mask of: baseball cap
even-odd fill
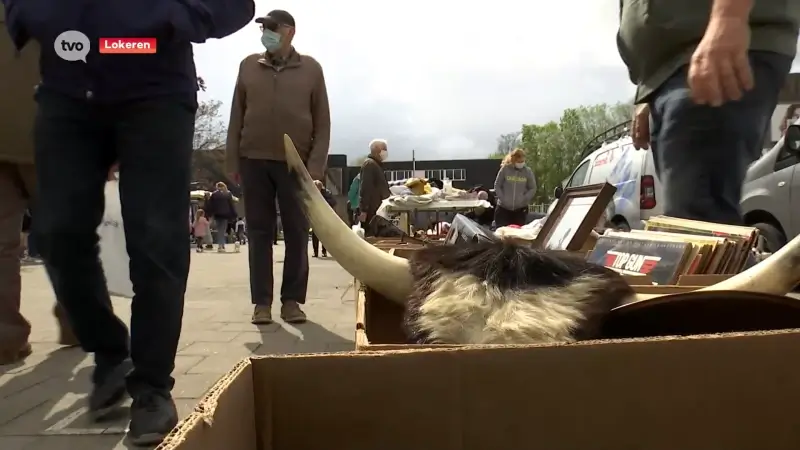
[[[258,18],[254,21],[263,25],[267,28],[270,28],[269,25],[284,25],[288,26],[295,27],[295,21],[292,15],[284,10],[273,10],[263,17]]]

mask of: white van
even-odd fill
[[[617,190],[608,209],[608,215],[614,227],[622,230],[643,229],[642,221],[664,212],[658,201],[659,195],[662,191],[662,186],[656,176],[652,152],[648,150],[635,150],[630,136],[606,143],[583,159],[563,186],[556,187],[555,192],[556,200],[560,197],[564,189],[607,182],[616,186]],[[550,206],[548,214],[553,210],[557,200]]]

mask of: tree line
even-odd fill
[[[527,162],[536,175],[538,188],[533,203],[547,203],[552,200],[554,188],[559,185],[571,174],[582,158],[582,152],[586,145],[595,137],[607,130],[631,119],[634,107],[630,103],[602,104],[565,109],[559,120],[541,124],[531,124],[523,125],[521,131],[498,136],[496,150],[488,157],[500,159],[518,146],[525,150]]]

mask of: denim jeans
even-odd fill
[[[687,83],[688,66],[678,71],[654,93],[649,102],[651,111],[651,143],[657,175],[664,188],[659,200],[664,206],[664,214],[680,218],[736,225],[743,222],[740,207],[741,191],[747,169],[761,154],[765,134],[781,90],[791,67],[792,59],[787,56],[769,52],[750,51],[750,59],[756,86],[740,100],[726,103],[719,107],[694,104]]]
[[[74,98],[40,88],[36,95],[38,106],[34,130],[37,184],[36,217],[32,225],[58,300],[65,309],[83,349],[95,355],[95,382],[130,354],[135,368],[128,378],[129,392],[144,389],[170,390],[175,382],[171,376],[181,330],[185,292],[190,262],[190,248],[186,245],[187,217],[195,114],[197,105],[195,96],[166,96],[117,104],[97,104],[85,99]],[[134,296],[131,303],[131,330],[114,314],[98,252],[97,230],[104,213],[104,187],[110,167],[118,161],[120,165],[120,196]]]
[[[216,242],[220,249],[221,247],[224,250],[227,238],[228,220],[223,218],[214,218],[214,220],[217,232],[216,237]]]

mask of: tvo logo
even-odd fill
[[[55,40],[54,45],[55,53],[64,60],[69,61],[81,61],[86,63],[86,57],[91,48],[89,38],[84,34],[78,31],[73,30],[69,30],[61,33]]]

